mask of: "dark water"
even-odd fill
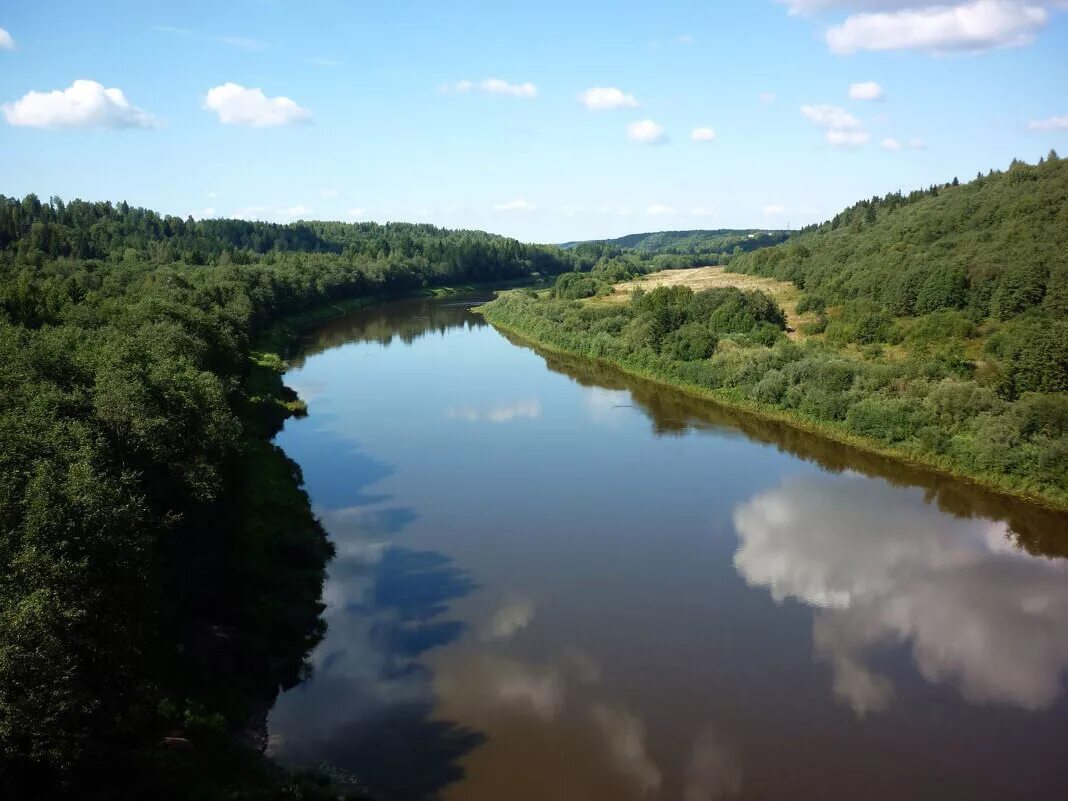
[[[270,720],[272,754],[286,762],[324,766],[338,776],[357,775],[379,798],[496,801],[795,799],[1068,799],[1068,519],[772,425],[753,421],[584,363],[540,355],[505,338],[453,300],[403,302],[360,312],[318,331],[287,379],[309,403],[310,417],[289,423],[277,441],[302,465],[311,498],[338,548],[326,591],[329,636],[314,654],[315,677],[280,698]]]

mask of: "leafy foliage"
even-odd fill
[[[783,314],[760,293],[696,294],[677,288],[636,295],[629,307],[508,295],[483,308],[488,319],[556,348],[606,360],[633,371],[707,392],[734,403],[788,416],[804,426],[981,479],[992,485],[1068,505],[1068,224],[1068,165],[1053,155],[1033,167],[1016,161],[1008,171],[913,193],[865,201],[779,245],[735,256],[728,268],[792,281],[803,290],[796,311],[818,315],[802,326],[803,340],[791,342],[782,336]]]
[[[302,676],[306,654],[322,635],[319,598],[330,547],[300,488],[299,469],[267,441],[299,403],[281,385],[279,358],[253,354],[250,345],[281,317],[354,296],[396,292],[455,281],[503,280],[592,267],[595,259],[476,232],[439,230],[429,226],[315,223],[282,226],[233,220],[185,221],[122,204],[42,202],[0,198],[0,789],[38,785],[46,793],[77,786],[85,798],[126,753],[151,745],[169,730],[207,739],[242,728],[252,712]]]

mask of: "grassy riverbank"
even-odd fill
[[[1059,474],[1012,474],[974,468],[951,455],[926,449],[922,440],[903,442],[864,436],[851,429],[844,414],[840,420],[822,419],[814,412],[826,407],[826,390],[817,378],[810,388],[821,403],[804,404],[804,398],[797,399],[799,409],[759,400],[772,370],[779,376],[792,363],[832,380],[853,382],[863,368],[819,347],[781,341],[770,347],[729,338],[718,357],[699,361],[670,359],[645,347],[631,348],[619,337],[609,333],[613,324],[607,321],[620,307],[531,297],[520,293],[510,293],[479,309],[486,319],[499,329],[544,350],[597,360],[624,372],[732,408],[772,420],[860,449],[939,471],[987,488],[1058,509],[1068,509],[1068,489]],[[752,380],[722,381],[731,373]],[[894,424],[889,416],[882,423]]]

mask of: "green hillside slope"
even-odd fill
[[[489,321],[553,348],[591,357],[872,450],[933,466],[1001,489],[1068,507],[1068,164],[1052,153],[1035,166],[1019,163],[962,185],[958,183],[863,202],[777,246],[733,257],[728,269],[794,281],[803,291],[796,310],[806,320],[799,331],[787,331],[783,317],[762,312],[771,299],[730,287],[695,293],[685,286],[661,287],[620,304],[586,296],[602,292],[575,292],[591,277],[563,275],[553,292],[537,296],[513,292],[483,309]]]

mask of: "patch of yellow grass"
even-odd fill
[[[646,291],[662,286],[687,286],[696,291],[722,287],[735,287],[742,290],[761,290],[776,301],[787,315],[788,335],[793,339],[801,338],[800,326],[817,318],[814,313],[798,314],[796,308],[801,291],[791,283],[764,277],[728,272],[721,266],[686,269],[663,270],[628,282],[616,284],[613,288],[613,294],[603,299],[607,303],[622,303],[629,299],[630,294],[639,287]]]

